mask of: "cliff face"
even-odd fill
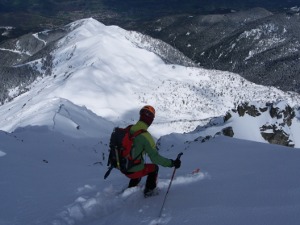
[[[247,120],[248,117],[257,118],[257,122],[260,134],[263,139],[269,143],[273,144],[277,144],[285,146],[294,147],[296,142],[300,135],[294,130],[295,126],[299,125],[299,108],[293,108],[283,102],[275,104],[276,103],[267,103],[264,105],[259,105],[251,104],[247,103],[241,104],[235,109],[228,113],[224,118],[225,123],[233,118],[239,118],[239,120]],[[245,126],[242,128],[246,130],[252,125],[244,125],[241,122],[241,126]],[[233,127],[233,134],[235,131]]]

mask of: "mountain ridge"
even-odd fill
[[[153,37],[158,38],[174,46],[199,65],[205,68],[216,69],[234,72],[239,74],[251,82],[268,86],[274,86],[286,91],[292,91],[299,92],[299,64],[300,35],[299,30],[299,13],[297,9],[284,12],[273,13],[261,8],[255,8],[244,11],[223,14],[205,15],[185,15],[170,17],[166,17],[150,22],[145,22],[145,29],[137,25],[132,28],[148,34]]]
[[[51,44],[52,47],[39,56],[46,57],[46,59],[35,57],[33,61],[28,60],[25,65],[30,66],[42,75],[29,85],[25,86],[26,92],[19,96],[18,88],[9,90],[12,96],[12,101],[4,103],[0,108],[1,115],[5,118],[0,124],[7,131],[11,132],[19,126],[29,126],[32,117],[32,113],[43,118],[38,109],[44,109],[44,105],[50,105],[56,102],[54,108],[49,108],[45,115],[51,115],[44,119],[52,127],[53,119],[62,104],[60,102],[66,100],[77,107],[88,110],[114,124],[125,125],[138,119],[138,109],[144,104],[153,104],[158,112],[155,122],[151,128],[157,138],[163,135],[173,132],[191,132],[198,126],[204,125],[213,117],[225,115],[227,111],[250,99],[259,102],[285,101],[292,107],[298,107],[300,101],[298,93],[284,92],[273,87],[266,87],[254,84],[233,73],[165,63],[175,59],[165,60],[157,55],[159,54],[168,59],[166,52],[172,52],[171,56],[174,57],[172,48],[154,39],[132,32],[124,30],[116,26],[106,26],[92,18],[77,21],[66,26],[67,31],[66,35]],[[52,32],[48,31],[35,35],[41,43],[46,34],[50,36]],[[78,125],[69,119],[72,128],[75,132]],[[176,60],[186,60],[179,52]],[[166,50],[156,49],[156,46],[167,46]],[[49,66],[43,69],[45,63]],[[25,123],[20,123],[21,119]],[[38,125],[46,125],[42,123]]]
[[[99,10],[85,10],[98,2],[90,1],[90,4],[84,3],[79,11],[62,7],[67,12],[61,12],[53,17],[48,17],[45,21],[59,20],[50,25],[39,18],[29,19],[25,21],[41,21],[37,27],[31,29],[35,32],[47,28],[59,27],[69,22],[88,17],[92,17],[108,25],[117,25],[127,30],[134,30],[158,39],[162,40],[177,49],[199,66],[209,69],[215,69],[237,73],[252,82],[268,86],[274,86],[283,90],[299,92],[299,58],[300,35],[299,30],[299,9],[296,5],[284,6],[276,2],[272,2],[280,8],[276,10],[266,6],[271,2],[251,2],[246,8],[226,8],[222,10],[199,12],[193,12],[179,8],[183,12],[171,13],[173,6],[162,14],[157,14],[153,8],[153,16],[147,17],[139,16],[131,13],[137,8],[144,13],[142,5],[136,5],[136,1],[129,1],[125,8],[133,6],[130,11],[119,10],[118,5],[105,7],[105,4],[113,5],[117,2],[106,2],[102,5],[94,6]],[[3,34],[7,35],[15,30],[13,25],[9,21],[2,26]],[[155,2],[148,1],[149,6]],[[0,73],[6,74],[3,68]],[[56,6],[65,2],[55,3]],[[205,2],[209,5],[213,2]],[[39,26],[44,23],[44,27]]]

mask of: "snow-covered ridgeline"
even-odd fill
[[[29,121],[32,116],[30,108],[42,104],[46,105],[54,99],[60,98],[65,99],[80,107],[84,106],[99,116],[118,124],[122,123],[126,124],[131,123],[138,118],[138,110],[144,104],[152,104],[157,110],[157,115],[153,127],[157,131],[156,136],[158,136],[172,132],[185,132],[193,130],[204,121],[212,117],[223,115],[237,104],[246,101],[269,102],[283,100],[292,106],[299,105],[299,95],[292,93],[286,93],[275,88],[257,85],[247,81],[236,74],[192,67],[187,67],[166,63],[154,53],[137,46],[137,43],[142,43],[141,36],[132,33],[115,26],[106,26],[93,19],[84,19],[71,24],[65,27],[71,31],[57,43],[57,48],[51,52],[53,59],[52,74],[36,81],[29,87],[29,91],[1,107],[0,110],[5,119],[0,122],[1,127],[7,131],[13,131],[16,127],[30,125]],[[35,60],[35,68],[42,68],[42,60]],[[147,46],[151,44],[151,40],[147,40]],[[184,122],[190,124],[185,127]],[[55,108],[59,108],[59,102]]]

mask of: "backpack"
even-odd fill
[[[140,134],[144,132],[146,132],[146,130],[139,130],[132,134],[130,134],[130,130],[132,126],[133,125],[129,125],[129,126],[125,128],[115,127],[112,133],[110,138],[109,151],[109,155],[108,159],[107,166],[110,166],[104,177],[104,179],[106,179],[110,173],[110,172],[113,168],[117,168],[118,169],[123,173],[125,173],[135,165],[139,164],[142,161],[136,159],[140,156],[135,157],[137,158],[132,158],[131,154],[131,150],[133,145],[134,138]]]

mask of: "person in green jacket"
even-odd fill
[[[149,105],[145,105],[140,111],[140,119],[136,124],[131,127],[130,132],[132,134],[139,130],[144,130],[146,131],[135,137],[132,148],[131,153],[132,157],[136,159],[139,163],[135,165],[127,172],[125,174],[130,180],[128,187],[134,187],[138,185],[142,177],[147,176],[144,192],[145,197],[151,196],[153,194],[156,187],[158,172],[159,168],[158,165],[165,167],[173,167],[178,168],[182,165],[180,159],[172,160],[173,159],[168,159],[160,155],[156,149],[156,145],[151,135],[147,130],[152,123],[154,119],[155,115],[155,109]],[[152,162],[153,163],[145,163],[143,155],[147,154]]]

